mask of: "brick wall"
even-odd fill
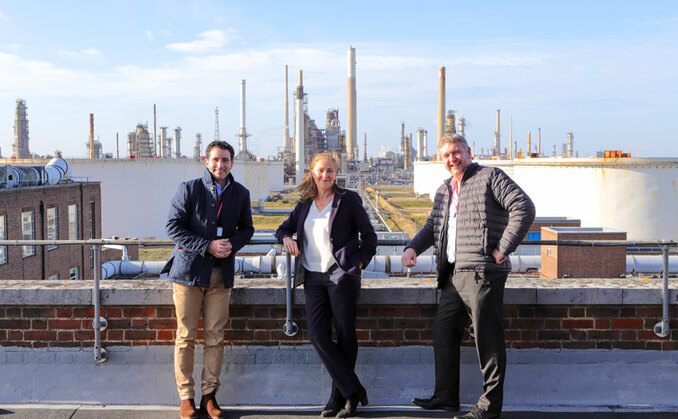
[[[621,247],[546,246],[541,246],[541,261],[540,274],[542,278],[618,278],[626,273],[626,247]],[[542,227],[541,240],[626,240],[626,233],[602,229]]]
[[[47,217],[46,213],[48,208],[57,208],[58,240],[69,240],[68,205],[78,204],[78,239],[101,238],[101,196],[99,183],[73,183],[65,184],[7,189],[0,189],[0,216],[5,215],[7,222],[7,240],[22,240],[21,213],[27,211],[33,211],[34,235],[35,240],[47,239]],[[0,265],[0,279],[44,279],[58,274],[60,279],[69,279],[69,269],[77,266],[80,279],[93,279],[93,272],[90,266],[90,251],[79,246],[60,246],[55,249],[48,250],[46,246],[36,246],[34,255],[23,258],[22,246],[8,246],[8,263]],[[90,237],[90,222],[89,205],[91,201],[95,203],[94,217],[95,227],[94,237]],[[45,210],[44,220],[41,220],[40,204],[42,200]]]
[[[661,306],[649,305],[630,306],[626,305],[506,305],[505,312],[507,347],[513,348],[678,350],[678,305],[670,306],[673,329],[668,338],[658,338],[653,331],[654,326],[661,318]],[[93,308],[85,306],[0,306],[0,346],[45,347],[92,347],[94,336],[92,328]],[[357,333],[360,346],[384,347],[431,344],[431,329],[436,305],[370,305],[358,307]],[[103,346],[128,346],[173,345],[176,322],[173,306],[161,305],[157,306],[104,306],[101,313],[108,320],[108,327],[101,335]],[[300,328],[297,336],[289,337],[282,332],[286,312],[284,306],[276,305],[265,306],[231,305],[231,316],[226,333],[226,343],[230,345],[296,345],[309,343],[305,324],[303,307],[297,306],[293,309],[293,318]],[[472,341],[466,332],[464,345],[473,345]]]

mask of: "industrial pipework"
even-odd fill
[[[58,184],[71,175],[68,163],[63,158],[52,158],[44,167],[38,166],[16,166],[10,165],[0,166],[0,189],[4,188],[6,189],[18,187],[49,185]]]

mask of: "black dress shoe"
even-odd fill
[[[429,398],[412,398],[412,403],[426,410],[443,410],[453,412],[459,411],[459,404],[451,404],[443,401],[439,399],[435,396]]]
[[[477,406],[475,406],[472,410],[463,415],[457,416],[452,419],[491,419],[500,418],[500,413],[491,413]]]
[[[346,400],[343,396],[339,395],[332,394],[329,400],[321,412],[320,417],[333,417],[337,415],[343,408],[346,402]]]
[[[368,405],[368,400],[365,388],[361,386],[361,389],[347,398],[343,409],[338,412],[336,416],[338,418],[350,417],[354,417],[356,413],[356,409],[359,402],[364,406]]]

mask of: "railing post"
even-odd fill
[[[92,298],[94,307],[94,313],[93,326],[95,338],[94,347],[94,360],[98,363],[104,362],[108,359],[107,352],[101,346],[101,331],[106,328],[106,319],[100,316],[100,280],[101,274],[100,245],[93,245],[93,259],[94,281]]]
[[[286,321],[284,327],[284,333],[288,336],[295,336],[298,331],[298,327],[296,323],[292,320],[292,297],[293,293],[292,284],[292,271],[291,256],[289,252],[286,252]]]
[[[663,288],[662,311],[662,321],[655,325],[654,330],[656,335],[663,338],[668,336],[670,331],[669,328],[669,289],[668,284],[669,262],[669,246],[666,245],[662,246],[663,266]]]

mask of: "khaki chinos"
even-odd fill
[[[231,289],[225,288],[222,273],[220,267],[213,267],[209,288],[173,283],[173,297],[176,311],[177,325],[174,356],[175,376],[179,395],[182,400],[195,398],[193,376],[195,347],[201,312],[203,316],[203,334],[204,338],[203,367],[201,378],[201,387],[202,395],[213,393],[219,389],[220,382],[219,378],[221,370],[224,351],[224,330],[228,320]]]

